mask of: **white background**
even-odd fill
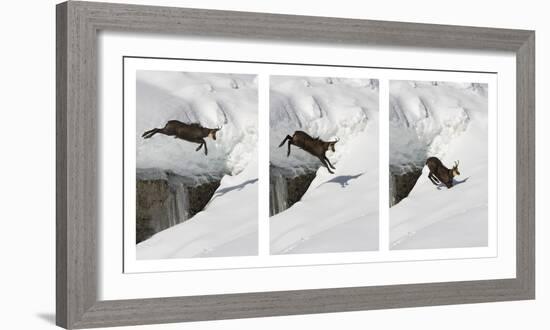
[[[0,16],[2,48],[0,52],[1,62],[1,154],[0,171],[3,175],[1,194],[1,218],[3,222],[0,246],[2,265],[0,289],[4,311],[0,327],[7,329],[52,329],[55,309],[55,116],[55,1],[28,0],[3,3]],[[345,0],[327,2],[285,0],[269,1],[237,0],[227,1],[117,1],[206,8],[388,20],[530,29],[537,30],[537,168],[537,300],[533,301],[419,308],[222,321],[140,327],[144,329],[277,329],[285,328],[348,329],[382,328],[463,329],[469,328],[514,329],[547,329],[550,325],[550,289],[549,226],[545,222],[550,216],[542,187],[548,182],[548,173],[539,165],[545,165],[548,159],[548,150],[541,142],[550,138],[550,134],[545,127],[550,106],[549,88],[550,40],[550,24],[544,2],[527,0],[511,4],[465,0],[449,4],[439,1],[378,1],[374,3]]]
[[[466,73],[331,67],[309,67],[243,63],[199,62],[129,58],[125,62],[125,132],[127,141],[135,140],[135,70],[257,73],[262,77],[268,74],[310,76],[367,77],[380,79],[381,93],[388,88],[387,79],[397,78],[409,80],[483,82],[489,83],[489,136],[496,138],[497,102],[501,113],[509,113],[515,109],[515,60],[507,56],[458,55],[410,51],[406,54],[382,50],[327,49],[319,47],[301,47],[285,48],[254,44],[212,42],[210,46],[182,38],[128,37],[106,34],[100,38],[100,78],[102,145],[101,187],[109,187],[102,195],[101,202],[103,215],[100,221],[100,264],[101,300],[262,291],[312,289],[318,288],[503,278],[515,277],[515,211],[507,206],[514,202],[515,189],[511,187],[499,191],[499,222],[496,226],[496,186],[492,184],[489,223],[489,247],[398,251],[387,251],[387,247],[382,247],[382,251],[282,256],[258,256],[254,257],[142,260],[136,261],[135,229],[126,222],[125,273],[146,272],[160,270],[219,269],[215,271],[171,272],[125,275],[119,271],[122,263],[121,224],[111,219],[122,217],[121,188],[111,183],[122,181],[121,164],[122,143],[118,129],[123,125],[120,112],[108,110],[121,107],[122,101],[120,90],[122,54],[149,54],[162,57],[185,53],[187,57],[215,56],[215,50],[225,48],[224,58],[235,58],[279,61],[281,54],[293,53],[292,59],[297,62],[326,63],[340,63],[343,53],[350,57],[345,63],[349,65],[361,65],[362,61],[374,66],[429,67],[496,71],[500,75]],[[506,165],[514,164],[515,154],[509,145],[515,145],[515,122],[513,116],[499,116],[499,172],[507,171]],[[129,219],[135,218],[135,196],[132,192],[135,186],[135,148],[128,142],[124,150],[126,157],[125,183],[126,199],[125,216]],[[259,186],[259,205],[268,203],[268,186],[260,179]],[[496,162],[496,139],[489,146],[489,162]],[[268,167],[260,165],[259,172],[261,178],[269,176]],[[380,112],[388,114],[389,102],[381,101]],[[388,149],[382,161],[381,168],[388,168]],[[260,229],[260,245],[270,236]],[[269,107],[265,99],[259,102],[260,112]],[[275,267],[282,265],[313,265],[317,267]],[[388,226],[388,213],[379,220]],[[430,260],[422,262],[379,262],[390,261]],[[500,179],[515,181],[513,174]],[[261,92],[265,80],[260,79],[258,88]],[[260,223],[267,221],[267,213],[259,219]],[[380,182],[389,176],[381,171]],[[382,225],[381,232],[387,234],[390,230]],[[264,148],[264,159],[268,158],[268,148]],[[381,145],[389,146],[387,137]],[[382,120],[381,125],[388,126],[387,120]],[[381,189],[381,196],[385,195],[386,187]],[[389,205],[387,200],[381,203],[382,207]],[[497,99],[497,78],[500,92]],[[256,267],[269,267],[277,269],[260,269]],[[260,123],[268,124],[260,116]],[[228,267],[241,269],[220,270]],[[337,264],[355,263],[347,266]],[[513,166],[508,171],[515,173]]]

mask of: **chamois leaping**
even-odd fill
[[[190,142],[200,144],[195,150],[199,151],[203,145],[206,156],[208,153],[205,137],[209,137],[216,141],[216,132],[222,128],[206,128],[197,123],[184,123],[177,120],[169,120],[163,128],[154,128],[143,133],[142,137],[146,139],[150,138],[157,133],[159,133],[181,139]]]
[[[326,167],[330,174],[335,173],[330,170],[335,168],[330,162],[325,154],[327,150],[331,150],[335,153],[335,144],[340,140],[330,141],[324,141],[318,138],[313,138],[305,132],[301,131],[295,131],[292,136],[288,135],[285,138],[280,144],[279,147],[282,147],[288,140],[288,147],[287,158],[290,154],[292,144],[304,150],[310,154],[317,157],[321,161],[322,165]]]

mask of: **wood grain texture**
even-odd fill
[[[66,230],[67,226],[67,216],[66,211],[67,199],[66,182],[67,174],[67,149],[66,122],[67,104],[66,99],[68,94],[67,85],[67,66],[68,62],[67,55],[67,6],[64,4],[56,7],[56,121],[56,239],[56,316],[57,324],[61,326],[67,327],[67,291],[67,236]]]
[[[143,6],[85,2],[70,2],[57,5],[57,164],[57,229],[56,267],[57,324],[66,328],[78,328],[159,323],[345,311],[527,299],[533,299],[535,292],[535,244],[534,239],[535,175],[534,160],[535,144],[534,31],[529,31],[346,19]],[[98,150],[97,75],[97,33],[104,30],[270,40],[304,43],[407,46],[455,49],[514,51],[517,58],[517,279],[310,290],[113,301],[97,301],[97,252],[98,198],[102,188],[98,186],[97,167]]]
[[[96,63],[95,59],[96,31],[90,29],[89,17],[82,15],[81,8],[70,3],[64,3],[57,6],[58,26],[65,29],[58,32],[57,46],[58,56],[63,61],[57,69],[61,76],[59,82],[57,100],[59,104],[57,111],[58,124],[57,133],[58,166],[56,231],[59,256],[56,273],[60,277],[57,281],[57,294],[61,296],[59,309],[65,309],[56,315],[56,323],[69,328],[75,325],[97,301],[97,249],[98,197],[97,160],[98,138],[97,122]]]
[[[516,94],[516,119],[517,123],[516,132],[517,137],[516,148],[516,226],[517,248],[516,257],[518,278],[522,281],[526,293],[534,299],[535,295],[535,179],[535,48],[535,33],[533,32],[516,52],[516,77],[517,81]]]

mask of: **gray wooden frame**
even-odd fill
[[[57,212],[56,281],[56,323],[62,327],[77,328],[222,319],[421,306],[531,299],[535,296],[535,31],[423,24],[207,10],[84,2],[67,2],[57,5],[57,113],[56,208]],[[326,42],[336,44],[412,46],[449,49],[494,50],[515,52],[517,68],[517,277],[513,279],[326,289],[111,301],[97,301],[97,241],[98,197],[101,192],[98,187],[97,34],[100,30],[175,34],[288,41],[305,43]]]

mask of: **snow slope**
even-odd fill
[[[448,168],[459,159],[461,176],[455,177],[455,186],[450,189],[434,186],[427,177],[428,169],[424,166],[422,174],[407,198],[390,208],[390,243],[392,249],[438,248],[487,246],[488,237],[488,155],[488,121],[487,85],[439,82],[391,81],[390,86],[390,167],[406,167],[411,164],[423,166],[428,156],[438,156]]]
[[[293,77],[273,77],[271,85],[270,134],[270,161],[276,166],[290,168],[304,166],[317,168],[320,164],[316,158],[293,146],[291,157],[286,158],[286,148],[278,148],[278,144],[285,136],[299,129],[325,140],[339,138],[335,153],[328,152],[327,156],[336,168],[335,174],[329,174],[325,167],[317,169],[315,178],[301,200],[288,209],[270,218],[271,254],[338,252],[374,250],[378,247],[378,81],[355,79]]]
[[[258,210],[256,201],[258,194],[258,184],[257,161],[252,161],[242,172],[235,176],[224,176],[219,187],[205,209],[189,220],[160,232],[149,239],[137,245],[137,259],[154,259],[200,257],[214,257],[252,255],[256,255],[258,243],[257,218]],[[244,207],[238,207],[242,201],[252,201]]]
[[[137,168],[170,170],[187,178],[195,178],[199,181],[208,176],[221,178],[221,184],[206,207],[189,220],[160,232],[137,245],[137,259],[144,259],[253,255],[257,254],[257,224],[258,168],[257,157],[258,97],[256,76],[226,74],[151,71],[137,71],[136,127]],[[202,150],[195,152],[196,144],[158,134],[150,139],[140,138],[143,132],[154,127],[163,127],[171,118],[186,122],[197,122],[206,127],[221,127],[216,141],[207,138],[208,156]],[[251,201],[244,207],[237,207],[242,200]]]

